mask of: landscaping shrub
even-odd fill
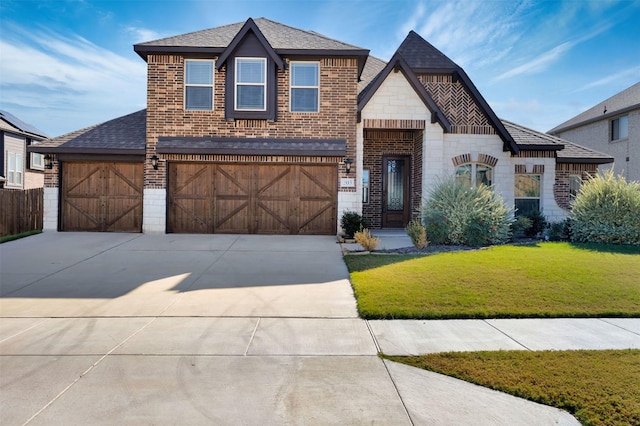
[[[522,237],[525,235],[525,230],[529,229],[532,225],[531,221],[528,217],[524,216],[517,216],[515,220],[512,224],[512,232],[513,238]]]
[[[552,223],[548,224],[548,237],[550,241],[566,241],[570,239],[570,235],[571,229],[570,221],[571,220],[567,219],[561,222]]]
[[[419,220],[413,220],[409,222],[406,228],[407,233],[411,239],[416,249],[420,250],[426,247],[429,242],[427,241],[426,230]]]
[[[372,251],[376,248],[379,243],[379,238],[373,236],[368,229],[365,228],[360,231],[355,232],[354,236],[356,243],[360,244],[366,251]]]
[[[603,176],[599,175],[584,181],[572,205],[571,217],[572,241],[618,244],[640,245],[640,182],[627,183],[622,176],[614,177],[613,172],[608,172]]]
[[[539,210],[533,210],[524,216],[528,218],[531,223],[529,227],[525,228],[524,232],[527,237],[535,237],[544,231],[547,224],[546,218]]]
[[[471,188],[461,183],[456,182],[454,178],[448,178],[440,182],[430,191],[428,199],[422,209],[422,215],[426,230],[433,243],[475,246],[503,243],[510,238],[512,218],[512,211],[506,207],[501,197],[494,192],[492,188],[482,185],[477,188]]]
[[[366,222],[362,216],[356,212],[349,211],[345,211],[341,217],[340,224],[347,238],[354,238],[354,234],[367,226]]]

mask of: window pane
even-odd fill
[[[524,215],[528,215],[534,211],[540,211],[540,199],[515,199],[516,216]]]
[[[213,61],[186,61],[186,84],[213,84]]]
[[[363,170],[363,175],[362,179],[363,187],[363,197],[362,202],[364,203],[368,203],[369,201],[369,170]]]
[[[307,89],[293,88],[291,95],[292,96],[291,103],[291,107],[292,111],[297,112],[317,112],[318,108],[318,89]]]
[[[526,197],[540,197],[540,175],[535,175],[517,174],[515,177],[515,198]]]
[[[387,160],[387,209],[390,211],[400,211],[404,209],[404,160]]]
[[[212,106],[213,94],[211,87],[187,86],[186,89],[186,109],[193,110],[212,110]]]
[[[291,86],[318,86],[318,64],[312,63],[293,63],[291,66],[291,71],[292,75],[291,80]]]
[[[256,83],[261,84],[265,82],[265,61],[261,59],[238,59],[236,65],[236,83]]]
[[[237,86],[237,109],[241,109],[262,110],[265,108],[264,97],[264,86]]]
[[[472,180],[471,176],[472,164],[465,164],[467,165],[458,166],[456,169],[456,175],[455,179],[457,183],[460,183],[471,188],[472,184]]]
[[[483,184],[487,186],[492,186],[492,168],[488,166],[480,164],[476,164],[476,186]]]
[[[628,116],[624,116],[619,118],[619,139],[623,139],[628,138]]]

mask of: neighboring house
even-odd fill
[[[412,31],[388,63],[370,56],[368,50],[262,18],[136,45],[134,49],[148,64],[147,109],[48,141],[38,149],[55,157],[45,180],[45,229],[108,231],[209,233],[335,234],[343,211],[361,211],[373,228],[404,226],[416,213],[424,198],[442,176],[453,175],[470,185],[492,184],[509,204],[523,211],[540,208],[552,221],[565,218],[569,205],[571,176],[597,173],[597,166],[613,160],[608,156],[499,119],[461,68]]]
[[[27,146],[36,145],[47,138],[46,134],[35,127],[22,121],[7,111],[0,110],[0,183],[0,188],[4,184],[5,189],[23,189],[42,188],[44,184],[44,157],[41,153],[33,152],[27,153]]]
[[[639,82],[552,129],[548,133],[579,144],[608,154],[614,157],[615,161],[612,167],[615,174],[624,176],[627,181],[640,181],[640,82]]]

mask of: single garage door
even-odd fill
[[[336,233],[337,171],[336,165],[306,165],[179,163],[169,163],[169,183],[168,232],[183,233],[238,233],[331,235]]]
[[[62,187],[61,226],[63,231],[141,232],[142,228],[143,192],[143,163],[96,162],[62,162]]]

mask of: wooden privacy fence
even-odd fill
[[[0,189],[0,237],[35,230],[42,230],[43,224],[43,188],[20,190]]]

